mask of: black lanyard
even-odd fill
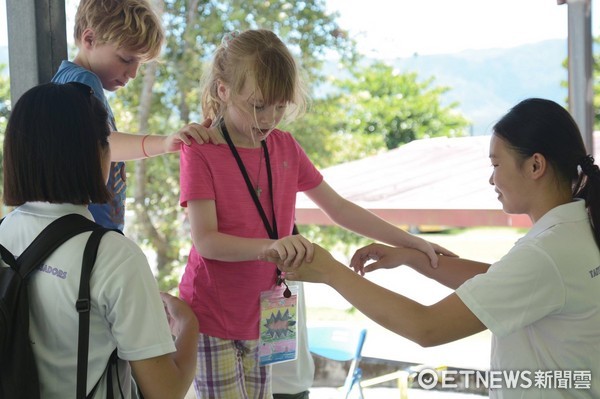
[[[234,157],[243,176],[250,194],[260,215],[266,230],[270,238],[277,240],[278,238],[277,224],[275,214],[275,208],[273,198],[273,187],[272,174],[268,150],[265,140],[261,141],[262,150],[264,154],[268,179],[269,194],[272,206],[272,219],[273,223],[271,226],[250,179],[244,164],[236,148],[231,139],[223,119],[220,120],[220,128],[227,143]]]
[[[272,217],[273,225],[269,223],[268,219],[250,179],[244,164],[236,148],[232,141],[224,122],[222,118],[219,125],[225,139],[238,165],[239,169],[243,176],[250,194],[260,215],[268,234],[271,239],[278,240],[277,224],[275,214],[275,208],[273,198],[273,181],[268,148],[265,140],[260,141],[265,160],[268,179],[269,195],[271,200],[272,210]],[[277,279],[276,283],[279,287],[282,283],[287,287],[283,295],[287,298],[291,297],[291,292],[281,275],[279,268],[276,268],[277,274]]]

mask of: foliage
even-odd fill
[[[335,95],[315,100],[307,114],[291,123],[281,126],[282,129],[292,132],[311,160],[319,169],[372,155],[386,147],[380,137],[354,133],[349,130],[349,120],[343,108],[339,106],[340,97]]]
[[[342,92],[339,103],[349,122],[348,128],[352,132],[360,132],[370,135],[381,135],[388,149],[392,149],[416,139],[444,136],[454,137],[466,135],[468,123],[466,119],[455,111],[458,104],[453,103],[445,107],[441,105],[441,96],[450,89],[446,87],[432,87],[434,79],[430,78],[420,82],[416,73],[399,74],[393,67],[381,62],[376,62],[370,65],[352,71],[352,77],[336,83]]]
[[[600,130],[600,53],[594,53],[593,56],[592,78],[593,82],[593,98],[594,120],[593,127],[594,125],[594,131]],[[600,44],[600,37],[594,38],[594,43]],[[565,60],[564,64],[565,68],[568,68],[568,60]],[[564,82],[565,86],[569,86],[567,82]]]
[[[168,74],[162,76],[176,89],[177,95],[172,98],[174,106],[179,109],[183,121],[188,121],[199,113],[199,81],[206,63],[220,42],[225,32],[258,28],[264,28],[272,30],[279,35],[297,56],[310,78],[317,76],[326,50],[337,52],[344,61],[351,62],[355,59],[354,44],[337,25],[334,15],[328,15],[325,11],[325,0],[292,1],[282,0],[261,1],[233,0],[226,3],[214,0],[166,0],[164,4],[165,22],[168,41],[164,56],[167,64]]]

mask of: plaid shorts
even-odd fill
[[[194,388],[198,399],[271,399],[271,366],[259,366],[258,355],[258,340],[227,340],[209,336],[204,334],[199,334],[198,342],[197,369],[194,381]]]

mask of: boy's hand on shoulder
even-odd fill
[[[165,148],[166,146],[166,152],[175,152],[180,150],[181,144],[190,145],[194,141],[200,144],[212,143],[215,144],[224,144],[225,142],[219,131],[215,128],[211,128],[212,123],[211,119],[207,119],[200,124],[193,122],[186,125],[177,132],[171,135],[166,137]]]

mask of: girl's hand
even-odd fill
[[[278,264],[287,269],[293,269],[299,267],[304,261],[309,263],[312,261],[314,254],[313,244],[301,235],[291,235],[278,240],[273,243],[267,248],[266,253],[277,254]]]
[[[310,262],[307,257],[298,266],[285,266],[283,261],[275,250],[271,249],[265,252],[260,258],[264,260],[275,263],[281,271],[285,273],[286,280],[331,284],[333,280],[332,276],[338,269],[348,269],[339,262],[327,251],[318,245],[313,243],[313,255]]]
[[[180,150],[181,144],[190,145],[193,140],[200,144],[212,143],[217,144],[226,143],[216,127],[210,127],[212,122],[211,119],[207,119],[201,124],[193,122],[186,125],[177,132],[165,137],[165,148],[166,152],[175,152]]]

